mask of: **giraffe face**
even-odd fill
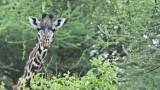
[[[49,47],[53,39],[53,36],[54,32],[53,34],[54,30],[53,32],[52,27],[53,23],[52,25],[52,20],[48,18],[45,18],[41,20],[38,33],[38,38],[39,42],[41,42],[44,47],[47,48]]]
[[[53,40],[54,32],[64,24],[65,20],[65,18],[61,18],[57,19],[54,23],[53,20],[52,22],[53,16],[52,12],[50,15],[49,13],[49,17],[45,17],[48,15],[45,13],[43,13],[42,16],[42,20],[40,21],[38,21],[38,19],[34,17],[30,16],[29,19],[30,22],[32,26],[36,27],[38,31],[38,39],[40,43],[41,43],[44,48],[46,48],[50,47],[51,43]]]

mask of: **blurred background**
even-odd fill
[[[117,72],[117,76],[119,79],[119,85],[118,90],[159,90],[160,86],[160,28],[160,0],[0,0],[0,81],[6,83],[6,87],[11,90],[12,85],[16,83],[18,79],[23,73],[24,67],[30,53],[37,42],[37,30],[32,27],[29,22],[28,17],[30,16],[34,16],[41,19],[41,14],[44,10],[48,13],[53,12],[55,16],[54,15],[54,20],[61,17],[65,17],[67,21],[62,28],[59,29],[55,34],[54,40],[51,46],[48,51],[48,54],[46,58],[45,67],[50,76],[62,76],[60,75],[70,70],[72,76],[83,77],[90,68],[91,66],[89,60],[97,57],[100,55],[104,57],[106,62],[116,61],[118,69]]]

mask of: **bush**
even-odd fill
[[[7,90],[5,88],[5,84],[2,82],[1,81],[0,90]]]
[[[118,80],[118,78],[116,76],[116,64],[115,62],[109,63],[111,62],[105,62],[105,59],[103,57],[99,56],[98,59],[94,58],[93,60],[90,60],[92,68],[88,71],[86,75],[82,77],[70,76],[70,72],[68,71],[67,73],[63,74],[63,77],[57,77],[53,76],[53,77],[49,79],[45,79],[40,77],[40,74],[34,75],[32,74],[31,76],[32,78],[30,82],[31,84],[31,88],[35,90],[66,90],[66,88],[69,88],[69,90],[92,90],[90,89],[99,90],[117,90]],[[24,85],[20,86],[24,88]]]

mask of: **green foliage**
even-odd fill
[[[63,17],[67,19],[67,21],[65,25],[55,33],[54,41],[48,52],[45,65],[48,72],[51,76],[56,75],[50,80],[42,79],[38,76],[35,76],[35,81],[32,81],[32,83],[37,83],[38,79],[42,81],[42,85],[38,86],[32,86],[32,88],[48,88],[46,85],[51,85],[49,88],[61,88],[82,89],[91,89],[93,86],[95,89],[116,88],[118,83],[118,90],[133,90],[137,89],[142,90],[159,90],[160,77],[159,73],[160,69],[159,58],[160,58],[159,51],[159,45],[153,45],[153,39],[157,39],[159,42],[160,23],[159,25],[160,17],[160,2],[157,0],[3,0],[0,3],[0,49],[0,80],[7,84],[5,86],[10,90],[13,83],[15,84],[19,77],[22,75],[26,61],[30,52],[37,42],[37,31],[33,29],[30,25],[28,20],[28,16],[35,16],[40,19],[41,17],[41,12],[45,11],[49,13],[51,11],[55,12],[55,18]],[[92,60],[92,66],[90,66],[89,59],[90,58],[89,54],[93,45],[101,46],[101,50],[95,53],[99,54],[103,51],[107,50],[120,49],[120,47],[114,47],[120,45],[124,45],[127,52],[128,57],[124,59],[118,59],[117,66],[125,72],[117,75],[119,81],[117,83],[117,78],[113,75],[106,77],[107,72],[112,72],[112,74],[115,74],[115,68],[113,63],[102,63],[106,61],[101,58]],[[63,75],[61,74],[70,70],[70,73]],[[147,39],[143,37],[144,34],[147,35]],[[101,33],[97,35],[97,31]],[[1,84],[1,88],[5,87]],[[83,76],[79,79],[78,76]],[[122,53],[125,51],[121,49]],[[106,85],[107,87],[103,86]]]
[[[4,81],[8,82],[9,80],[8,86],[14,85],[13,84],[13,82],[16,83],[18,79],[22,74],[27,60],[30,52],[37,42],[37,31],[31,27],[28,20],[28,16],[34,16],[40,19],[41,17],[41,12],[45,10],[48,14],[49,13],[53,10],[55,14],[54,20],[61,17],[67,18],[67,24],[58,31],[55,34],[54,42],[49,50],[48,55],[46,59],[46,63],[48,63],[52,55],[52,57],[54,57],[50,64],[49,68],[50,72],[55,74],[61,72],[65,72],[67,69],[71,71],[75,71],[72,69],[79,68],[83,68],[85,69],[81,72],[86,72],[89,67],[89,62],[86,63],[86,65],[83,65],[82,62],[86,62],[89,58],[88,56],[81,56],[81,55],[85,49],[86,51],[87,47],[93,42],[88,42],[88,39],[85,37],[89,35],[91,36],[93,32],[91,30],[87,30],[85,26],[87,24],[85,23],[81,23],[84,21],[75,21],[79,19],[81,19],[76,17],[81,12],[77,11],[72,12],[73,6],[71,9],[70,6],[69,1],[64,1],[63,3],[55,1],[53,2],[50,0],[45,1],[35,0],[28,0],[30,1],[22,0],[3,0],[3,2],[0,2],[0,12],[1,10],[0,19],[0,46],[3,48],[0,48],[0,53],[2,53],[0,56],[0,64],[2,64],[0,68],[2,72],[0,75],[2,77],[6,77],[5,79],[1,78],[0,81]],[[71,67],[67,66],[71,63]],[[75,63],[79,63],[76,66]],[[69,15],[74,15],[70,17],[69,16]],[[62,9],[64,10],[66,11],[62,11]],[[14,73],[14,75],[11,74]],[[61,5],[64,4],[63,6]],[[79,10],[81,9],[76,9]],[[63,15],[60,14],[62,13]]]
[[[7,90],[5,88],[5,84],[6,83],[2,82],[1,81],[0,90]]]
[[[114,62],[112,63],[108,62],[104,62],[104,57],[103,59],[100,55],[98,59],[94,58],[93,60],[90,60],[92,67],[87,73],[85,76],[81,77],[70,76],[70,72],[68,71],[67,73],[63,74],[63,77],[53,77],[50,79],[45,79],[39,76],[42,74],[35,74],[37,75],[31,74],[31,76],[32,78],[30,82],[31,84],[31,88],[35,90],[66,90],[67,87],[70,90],[89,90],[93,89],[100,90],[117,90],[118,80],[118,78],[116,76],[116,63]],[[24,82],[22,86],[19,87],[25,88],[24,87]],[[39,84],[41,85],[38,85]]]

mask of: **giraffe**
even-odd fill
[[[29,56],[29,58],[24,69],[24,73],[21,78],[26,81],[25,87],[30,88],[30,82],[31,78],[30,75],[31,73],[36,74],[40,72],[41,72],[42,68],[42,66],[45,60],[43,59],[46,57],[48,48],[50,47],[51,43],[53,40],[54,32],[64,24],[65,20],[65,18],[60,18],[58,19],[54,22],[52,22],[53,18],[53,13],[50,13],[47,18],[47,14],[45,13],[46,12],[42,13],[42,18],[40,22],[36,17],[30,16],[29,19],[30,24],[34,27],[37,28],[38,32],[38,42],[31,52]],[[17,84],[13,86],[13,90],[22,90],[24,89],[20,88],[17,87],[21,85],[21,80],[19,80]]]

